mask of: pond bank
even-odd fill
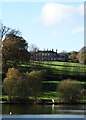
[[[56,105],[61,104],[70,104],[68,105],[77,104],[86,104],[86,101],[76,102],[71,103],[62,101],[58,101],[46,100],[42,100],[44,99],[41,100],[36,102],[32,101],[23,102],[17,101],[10,101],[12,102],[8,101],[0,101],[0,104],[34,104],[47,105],[52,105],[52,104]]]

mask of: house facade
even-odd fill
[[[66,56],[59,56],[61,55],[57,53],[57,49],[56,52],[52,50],[43,50],[45,51],[38,50],[38,51],[31,54],[31,60],[40,61],[66,61],[67,57],[66,59]]]

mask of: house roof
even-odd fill
[[[45,51],[39,50],[35,53],[41,52],[39,53],[58,53],[53,51],[49,50],[51,51],[43,50]]]

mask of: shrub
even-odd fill
[[[81,86],[79,82],[75,80],[69,79],[62,81],[61,82],[58,87],[58,91],[60,92],[60,97],[66,102],[73,103],[80,99],[81,99]]]
[[[33,71],[29,73],[20,73],[17,69],[13,68],[9,68],[3,83],[4,86],[3,86],[6,93],[7,93],[9,100],[10,102],[11,100],[11,99],[16,97],[16,96],[22,100],[23,101],[27,99],[29,96],[30,98],[30,96],[35,98],[39,96],[41,91],[42,81],[42,75],[41,71]]]

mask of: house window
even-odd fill
[[[53,60],[53,57],[50,59]]]
[[[56,58],[53,59],[56,60]]]
[[[48,60],[51,60],[49,57]]]
[[[52,56],[53,56],[52,52],[51,55]]]

